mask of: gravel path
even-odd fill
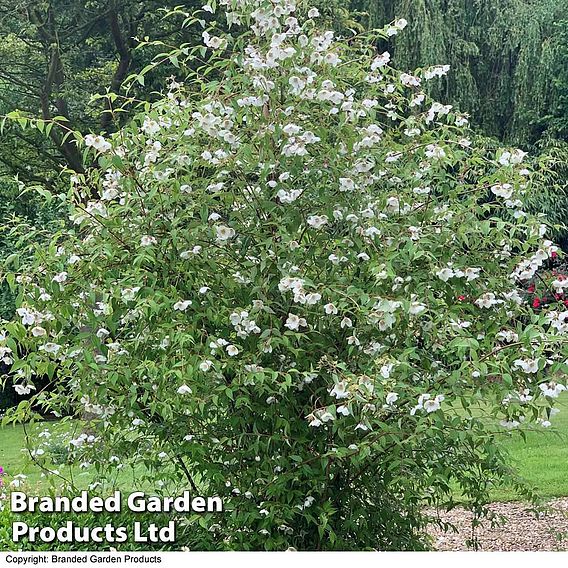
[[[480,549],[484,551],[549,551],[568,550],[568,498],[563,498],[550,501],[546,512],[537,514],[526,509],[526,504],[518,503],[495,503],[490,506],[491,510],[497,515],[502,515],[508,518],[505,525],[492,528],[490,520],[485,520],[482,526],[478,526],[474,533],[478,541]],[[448,551],[469,550],[466,541],[472,537],[471,521],[472,515],[463,509],[457,509],[441,515],[443,520],[451,523],[459,529],[457,533],[449,532],[445,533],[434,527],[430,532],[434,538],[434,546],[437,550]]]

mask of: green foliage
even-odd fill
[[[568,218],[567,214],[568,208],[568,143],[559,140],[545,139],[539,145],[540,153],[535,165],[534,183],[538,190],[530,194],[526,200],[527,206],[532,212],[544,214],[553,228],[552,236],[565,249],[568,245],[568,235],[567,228]]]
[[[222,549],[419,549],[427,547],[425,505],[452,507],[455,483],[476,516],[482,516],[493,486],[517,482],[485,421],[468,410],[477,400],[506,427],[545,423],[558,386],[549,377],[567,371],[562,323],[557,313],[532,312],[519,288],[556,250],[539,219],[521,212],[522,198],[531,191],[530,175],[518,150],[487,150],[472,143],[464,118],[422,93],[428,79],[445,72],[439,68],[400,74],[373,46],[405,28],[401,19],[383,30],[338,41],[320,29],[313,11],[296,26],[289,3],[277,15],[271,2],[243,2],[242,31],[231,35],[188,17],[185,24],[205,33],[203,45],[172,50],[162,59],[189,70],[190,89],[170,81],[166,96],[152,104],[115,136],[85,138],[87,150],[100,166],[76,177],[67,205],[74,227],[57,235],[19,275],[18,321],[6,322],[3,350],[13,361],[19,387],[30,387],[38,376],[47,376],[53,388],[35,397],[48,411],[91,415],[93,434],[73,440],[75,460],[92,464],[101,480],[114,477],[118,466],[144,466],[138,481],[172,494],[184,489],[224,497],[226,514],[199,522],[211,541],[201,546]],[[30,406],[24,405],[7,420],[26,419]]]
[[[568,8],[567,0],[397,0],[393,2],[380,0],[355,0],[351,5],[366,13],[368,25],[398,17],[406,17],[409,22],[410,33],[396,38],[393,51],[395,63],[403,68],[437,64],[450,64],[453,71],[441,85],[433,89],[433,94],[469,113],[488,135],[515,143],[530,144],[536,142],[544,132],[556,136],[566,137],[566,96],[568,85],[566,58],[568,23],[565,18]]]
[[[115,110],[111,99],[101,98],[91,101],[92,94],[122,96],[121,85],[129,74],[142,68],[156,51],[137,49],[139,40],[150,36],[163,42],[196,41],[190,34],[182,37],[178,23],[163,18],[163,9],[178,5],[178,1],[144,0],[58,0],[47,2],[31,0],[1,0],[0,5],[0,24],[2,71],[0,75],[0,116],[18,110],[54,123],[45,136],[31,132],[23,133],[14,127],[8,127],[0,138],[0,173],[17,174],[22,180],[40,182],[50,188],[57,185],[62,166],[81,171],[84,165],[77,147],[64,138],[69,126],[80,132],[116,130],[123,119]],[[139,85],[133,93],[147,99],[162,78],[153,76],[143,88]],[[194,10],[201,6],[200,2],[190,0],[183,3],[187,10]]]
[[[51,194],[39,193],[32,187],[25,189],[23,185],[0,177],[0,219],[2,223],[0,229],[0,257],[3,261],[0,270],[0,318],[11,319],[14,314],[16,300],[15,281],[9,275],[26,263],[37,247],[49,241],[63,224],[59,219],[60,215],[56,199],[51,199]],[[0,413],[17,402],[17,398],[12,386],[0,377]],[[0,362],[0,375],[6,373],[6,366]]]
[[[0,317],[10,319],[14,312],[14,295],[6,278],[6,271],[17,270],[26,259],[33,251],[33,247],[41,244],[50,239],[62,224],[59,218],[57,199],[46,198],[46,194],[38,193],[34,187],[29,187],[25,190],[25,185],[0,177],[0,217],[2,224],[0,231],[0,256],[3,260],[3,266],[0,272],[1,281],[0,288]]]

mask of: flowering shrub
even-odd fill
[[[524,300],[523,285],[557,249],[544,238],[546,227],[522,210],[523,195],[530,190],[530,172],[523,166],[524,153],[510,149],[491,156],[471,142],[466,118],[423,94],[423,84],[449,71],[443,66],[402,73],[389,66],[390,54],[374,52],[375,39],[400,33],[407,23],[400,19],[379,32],[342,39],[318,28],[318,11],[297,20],[293,0],[220,1],[229,23],[244,30],[233,39],[207,27],[200,47],[172,52],[170,61],[208,59],[192,76],[201,89],[191,91],[172,79],[164,96],[110,140],[95,135],[85,139],[86,151],[99,154],[100,168],[76,176],[67,200],[74,228],[56,235],[50,248],[38,250],[35,264],[16,276],[20,297],[17,322],[6,323],[1,350],[12,366],[20,391],[34,390],[34,377],[48,375],[54,388],[37,394],[36,400],[55,413],[89,416],[92,431],[72,440],[72,454],[104,480],[128,465],[137,465],[138,479],[171,494],[183,488],[224,498],[226,513],[200,519],[203,548],[252,549],[415,549],[424,547],[425,505],[451,506],[454,483],[479,516],[493,484],[516,482],[496,444],[492,415],[508,427],[548,420],[557,391],[548,376],[564,370],[562,312],[533,311]]]
[[[532,279],[526,283],[526,299],[535,310],[545,307],[551,307],[555,305],[562,310],[568,305],[568,298],[565,293],[565,288],[568,287],[568,280],[567,267],[564,261],[559,261],[557,253],[553,253],[548,261],[541,266]]]

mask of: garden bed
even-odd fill
[[[459,507],[442,515],[443,521],[453,524],[459,532],[444,532],[438,529],[431,529],[435,550],[446,551],[458,551],[471,550],[467,541],[476,538],[480,551],[568,551],[568,498],[561,498],[550,501],[546,511],[538,514],[528,509],[526,504],[517,502],[494,503],[489,507],[498,516],[508,517],[501,526],[492,527],[489,519],[472,531],[471,522],[472,514]]]

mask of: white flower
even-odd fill
[[[340,381],[331,389],[330,394],[334,396],[338,399],[348,398],[349,394],[347,390],[347,383],[344,381]]]
[[[481,269],[479,268],[466,268],[464,271],[465,276],[468,282],[476,279],[480,277],[479,276]]]
[[[31,329],[31,332],[34,337],[39,337],[46,336],[47,332],[44,328],[39,326],[35,326],[35,327]]]
[[[510,199],[513,193],[513,185],[506,183],[492,186],[491,189],[492,193],[498,197],[506,199]]]
[[[344,317],[340,323],[340,327],[343,328],[351,328],[352,326],[352,320],[348,317]]]
[[[413,415],[419,410],[426,410],[427,413],[431,413],[439,410],[441,406],[441,402],[445,399],[444,395],[438,395],[432,399],[431,394],[426,393],[419,396],[417,405],[412,409],[411,408],[410,414]]]
[[[202,247],[198,245],[195,245],[191,250],[180,253],[180,258],[185,259],[187,259],[191,257],[191,255],[197,255],[201,253],[202,249]]]
[[[399,31],[401,31],[406,27],[408,23],[406,19],[402,18],[400,18],[395,21],[393,25],[387,27],[387,28],[386,32],[388,36],[392,36],[396,35]]]
[[[135,297],[138,292],[139,292],[140,288],[139,286],[131,288],[126,288],[121,290],[121,296],[124,301],[132,301]]]
[[[557,398],[560,394],[562,392],[566,390],[566,388],[564,385],[555,383],[553,380],[549,383],[543,383],[538,386],[542,392],[544,396],[551,398]]]
[[[53,282],[62,283],[66,281],[68,276],[68,273],[66,272],[61,272],[53,277],[52,280]]]
[[[220,225],[216,227],[217,240],[221,242],[225,242],[231,239],[235,236],[235,229],[231,228],[224,225]]]
[[[325,215],[312,215],[307,218],[307,224],[317,229],[321,229],[324,225],[328,223],[328,217]]]
[[[416,87],[420,86],[421,82],[420,78],[417,77],[407,73],[402,73],[400,76],[400,80],[403,85],[409,87]]]
[[[325,305],[324,306],[324,310],[326,314],[331,315],[333,314],[334,315],[338,313],[338,309],[333,303],[329,303]]]
[[[160,131],[160,125],[154,120],[149,117],[146,117],[142,126],[141,130],[147,134],[147,135],[152,136],[156,134]]]
[[[297,330],[301,327],[306,327],[307,323],[305,319],[289,312],[286,322],[284,326],[293,331]]]
[[[538,372],[539,368],[539,364],[540,358],[530,359],[521,360],[523,359],[518,359],[514,361],[514,365],[518,368],[522,369],[524,373],[529,374],[534,374]]]
[[[98,151],[102,153],[106,152],[112,148],[111,144],[107,141],[101,135],[95,135],[89,134],[85,136],[85,145],[88,147],[93,147]]]
[[[467,116],[461,115],[459,116],[457,116],[455,122],[456,126],[460,127],[469,124],[469,120],[468,120]]]
[[[32,384],[20,385],[22,384],[17,384],[13,386],[15,390],[18,395],[23,396],[30,394],[33,389],[34,391],[36,387]]]
[[[199,365],[199,369],[204,372],[206,372],[210,369],[213,364],[212,361],[207,359],[207,360],[202,361]]]
[[[512,151],[504,151],[501,155],[498,161],[502,165],[507,166],[514,165],[518,165],[522,163],[524,159],[527,154],[520,149],[516,149]]]
[[[212,193],[216,193],[222,190],[224,186],[224,183],[222,182],[217,182],[219,183],[209,185],[207,188],[207,191]]]
[[[232,357],[238,355],[239,351],[237,347],[233,345],[228,345],[226,348],[227,354]]]
[[[417,315],[425,311],[427,308],[425,305],[419,302],[413,301],[415,302],[411,302],[409,310],[409,314],[413,315]]]
[[[177,311],[184,311],[192,304],[192,300],[186,300],[182,301],[180,300],[174,304],[173,309]]]
[[[355,189],[355,185],[354,181],[350,178],[339,178],[339,190],[343,192],[353,191]]]
[[[318,427],[322,425],[322,421],[313,414],[311,414],[306,417],[309,422],[309,426],[314,427]]]
[[[149,246],[157,244],[157,240],[155,237],[146,235],[141,237],[140,246]]]
[[[342,414],[344,416],[348,416],[350,413],[349,409],[346,406],[342,405],[337,408],[337,412],[338,414]]]
[[[517,333],[516,333],[511,330],[502,330],[496,334],[496,339],[510,343],[518,341],[519,337]]]
[[[393,392],[389,392],[386,396],[386,404],[390,406],[392,405],[398,400],[399,396],[397,393]]]
[[[434,66],[429,68],[425,70],[424,74],[425,80],[429,80],[435,77],[441,77],[447,74],[450,69],[450,65],[440,65]],[[468,122],[459,124],[456,119],[456,125],[462,126]]]
[[[483,295],[474,302],[478,307],[484,308],[488,309],[502,302],[503,301],[495,299],[495,294],[488,292]]]
[[[451,268],[447,267],[446,267],[439,270],[435,273],[438,278],[445,282],[446,282],[451,278],[454,276],[454,272]]]
[[[390,53],[388,52],[384,52],[378,56],[374,59],[371,65],[371,71],[375,71],[382,67],[386,66],[389,62],[391,58]]]
[[[57,354],[61,348],[61,347],[62,346],[52,342],[48,342],[40,347],[39,349],[44,351],[47,353]]]
[[[227,40],[216,36],[212,36],[205,30],[202,34],[203,40],[205,45],[210,48],[215,50],[218,49],[225,49],[227,45]]]
[[[321,300],[321,294],[317,293],[308,293],[305,298],[306,302],[306,304],[311,305],[313,305],[317,303]]]
[[[184,384],[177,389],[177,393],[181,395],[191,394],[192,393],[192,389],[188,386]]]
[[[432,399],[431,399],[424,401],[423,406],[425,410],[429,413],[433,412],[441,408],[441,403],[444,399],[444,395],[439,395]]]
[[[393,363],[388,363],[383,365],[382,365],[379,372],[382,377],[386,379],[390,377],[391,373],[395,366]]]
[[[308,12],[308,18],[312,19],[317,18],[320,14],[318,9],[314,7],[315,8],[311,8]]]
[[[425,155],[428,157],[436,160],[444,158],[446,154],[445,150],[441,147],[435,144],[431,144],[425,147]]]

